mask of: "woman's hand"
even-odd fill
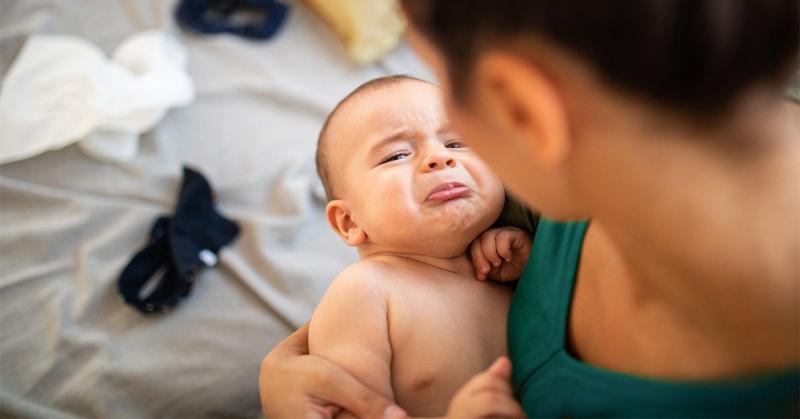
[[[470,247],[471,257],[475,270],[477,280],[491,279],[502,282],[517,280],[520,276],[527,262],[531,249],[531,236],[526,232],[516,227],[500,227],[486,230],[477,238],[473,241]]]
[[[456,394],[453,398],[448,409],[447,417],[456,419],[496,417],[507,418],[524,418],[524,413],[519,405],[513,397],[510,381],[511,369],[510,361],[505,357],[500,357],[485,372],[478,374],[469,380]]]
[[[275,347],[262,361],[259,380],[259,386],[262,408],[267,418],[332,418],[344,409],[362,418],[374,418],[399,419],[407,416],[403,410],[365,386],[340,367],[323,359],[308,354],[308,325],[306,324]]]

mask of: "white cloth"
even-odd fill
[[[128,161],[134,158],[138,149],[139,134],[148,131],[162,118],[170,107],[184,106],[193,100],[194,88],[186,70],[187,55],[182,46],[165,31],[151,30],[132,35],[119,46],[110,61],[98,47],[81,38],[63,35],[37,34],[30,36],[9,71],[0,91],[0,163],[25,159],[49,150],[58,149],[78,141],[84,151],[94,157],[116,161]]]

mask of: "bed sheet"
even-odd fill
[[[88,39],[109,53],[130,34],[155,27],[173,32],[189,52],[189,67],[198,94],[192,105],[170,111],[155,129],[143,135],[138,156],[131,162],[113,164],[91,159],[75,145],[0,167],[0,417],[93,417],[116,418],[171,417],[261,417],[257,388],[259,363],[269,349],[308,319],[333,276],[357,255],[341,243],[324,223],[322,190],[314,169],[314,142],[325,115],[342,96],[366,79],[399,72],[429,79],[430,73],[404,44],[376,65],[358,68],[348,61],[341,45],[319,19],[294,1],[284,28],[273,40],[254,42],[227,35],[207,37],[182,32],[173,21],[174,2],[157,0],[0,0],[0,76],[5,73],[28,34],[41,32],[76,35]],[[133,253],[143,245],[155,217],[173,210],[184,163],[204,172],[217,192],[220,211],[238,222],[242,231],[234,244],[222,251],[218,266],[202,271],[191,296],[171,313],[147,318],[122,303],[116,291],[116,277]]]

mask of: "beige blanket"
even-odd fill
[[[167,114],[157,127],[143,136],[137,159],[123,164],[104,163],[87,156],[75,145],[0,167],[0,417],[72,417],[141,418],[260,417],[257,387],[258,366],[265,352],[307,319],[332,277],[356,255],[340,243],[324,223],[320,184],[312,167],[316,135],[325,115],[342,96],[364,80],[394,72],[430,77],[405,45],[374,66],[355,68],[334,36],[315,16],[293,2],[286,25],[273,41],[253,42],[225,35],[208,38],[184,33],[174,27],[171,2],[159,0],[0,0],[0,74],[4,73],[29,32],[65,33],[84,37],[110,53],[128,35],[143,30],[160,27],[173,31],[189,52],[189,70],[198,92],[195,103]],[[221,211],[238,222],[243,230],[234,245],[222,251],[220,264],[200,274],[192,295],[171,314],[146,318],[123,304],[116,293],[116,278],[123,265],[144,242],[155,216],[172,210],[183,164],[189,164],[205,173],[218,193]]]

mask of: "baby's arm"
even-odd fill
[[[342,367],[365,385],[394,402],[390,371],[392,353],[388,335],[387,310],[384,290],[374,281],[374,274],[353,266],[341,273],[330,286],[314,313],[309,328],[309,348],[310,354],[319,356]]]
[[[519,278],[527,262],[531,250],[532,238],[530,234],[525,231],[515,227],[501,227],[488,229],[472,242],[470,249],[470,254],[475,270],[476,278],[480,280],[491,279],[499,281],[511,281]]]

